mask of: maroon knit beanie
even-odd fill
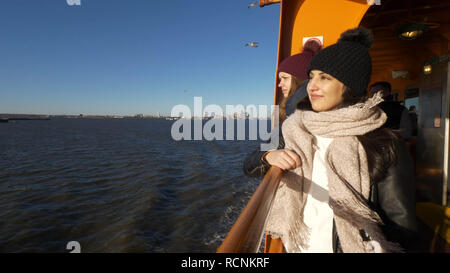
[[[310,40],[306,42],[301,53],[293,55],[287,58],[281,62],[278,68],[278,72],[284,72],[290,74],[303,81],[308,79],[307,70],[313,57],[322,49],[321,45],[318,41],[314,40]]]

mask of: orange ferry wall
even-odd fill
[[[358,27],[362,18],[370,6],[366,0],[300,0],[296,1],[288,0],[281,0],[280,30],[279,34],[278,57],[277,68],[279,63],[287,57],[301,52],[303,37],[323,36],[324,45],[325,47],[336,42],[342,32],[351,28]],[[282,94],[277,86],[278,84],[278,78],[276,74],[275,89],[275,96],[274,103],[277,104],[282,100]]]

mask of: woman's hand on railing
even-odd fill
[[[301,166],[301,160],[299,156],[293,151],[288,149],[282,149],[278,150],[275,150],[271,151],[266,154],[265,155],[263,159],[264,160],[268,163],[273,166],[276,166],[280,168],[285,171],[297,168]]]

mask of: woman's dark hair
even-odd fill
[[[342,108],[350,106],[360,102],[364,102],[367,98],[368,97],[355,92],[346,86],[344,86],[343,101],[338,106],[338,108]]]
[[[392,88],[390,83],[385,81],[378,81],[380,82],[376,82],[371,85],[370,88],[377,86],[379,86],[384,90],[390,92]]]
[[[387,176],[387,172],[389,168],[392,164],[396,164],[397,159],[395,147],[395,143],[399,137],[393,133],[391,129],[387,128],[379,128],[377,129],[357,137],[359,141],[365,149],[368,162],[369,173],[370,177],[371,184],[374,184],[382,180]]]
[[[357,137],[360,142],[366,151],[371,184],[377,183],[386,177],[388,169],[392,164],[396,164],[397,158],[396,159],[395,143],[399,137],[389,129],[383,127]],[[337,107],[342,108],[347,107],[357,103],[365,101],[368,97],[359,95],[349,89],[346,86],[343,95],[343,102]],[[314,111],[313,110],[308,96],[307,96],[297,104],[297,109]]]

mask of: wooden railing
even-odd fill
[[[258,251],[262,238],[264,230],[264,226],[282,176],[283,171],[278,167],[272,166],[263,179],[250,200],[218,249],[216,253],[255,253]]]

